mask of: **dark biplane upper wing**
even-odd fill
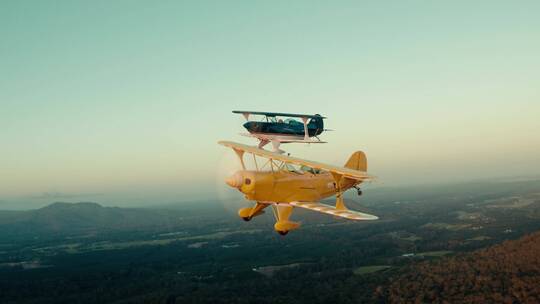
[[[249,114],[258,115],[263,115],[269,117],[274,117],[278,116],[285,117],[289,117],[308,118],[314,118],[316,117],[325,119],[326,117],[314,115],[306,114],[283,113],[270,112],[266,112],[246,111],[235,111],[231,111],[233,112],[231,113],[249,115]]]

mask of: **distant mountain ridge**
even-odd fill
[[[172,212],[168,210],[133,208],[105,207],[93,202],[82,202],[76,203],[56,202],[39,209],[24,211],[0,211],[0,230],[4,234],[20,235],[25,234],[45,234],[49,233],[72,234],[94,231],[105,230],[111,230],[134,229],[145,227],[171,225],[177,224],[181,215],[177,212]]]

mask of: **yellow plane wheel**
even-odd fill
[[[251,217],[242,217],[243,220],[247,222],[251,220]]]
[[[282,231],[278,230],[277,232],[281,235],[283,236],[287,235],[289,231],[288,230]]]

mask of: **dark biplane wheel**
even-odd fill
[[[362,191],[360,190],[357,191],[358,196],[361,196],[362,195]]]
[[[288,234],[289,231],[277,231],[280,235],[284,236]]]
[[[251,220],[251,217],[242,217],[243,220],[247,222]]]

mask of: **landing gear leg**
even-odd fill
[[[260,149],[262,149],[265,145],[269,143],[269,141],[265,139],[260,139],[260,141],[258,147]]]
[[[280,149],[279,149],[281,142],[277,140],[272,140],[272,144],[274,151],[275,152],[281,154],[282,154],[286,151],[284,151]]]
[[[239,216],[245,221],[249,221],[254,217],[264,213],[263,209],[267,207],[268,205],[269,204],[264,204],[257,202],[256,205],[250,208],[243,208],[238,211]]]
[[[281,235],[284,236],[291,230],[297,229],[300,225],[300,223],[295,222],[288,220],[293,210],[293,206],[286,204],[274,204],[272,206],[276,220],[274,227],[275,231]]]

